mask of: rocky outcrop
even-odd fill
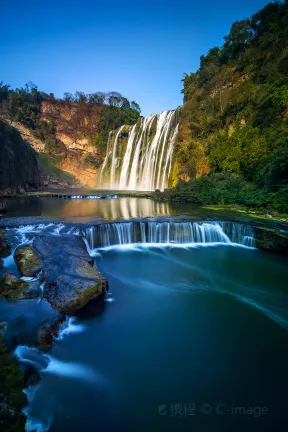
[[[288,254],[288,233],[286,233],[277,229],[265,227],[256,227],[256,243],[257,247],[266,250],[283,253]]]
[[[4,297],[8,299],[19,300],[27,298],[34,298],[35,294],[31,293],[29,289],[29,284],[13,275],[9,274],[5,274],[3,278],[0,281],[0,296]]]
[[[51,104],[47,101],[43,101],[41,107],[41,115],[43,120],[54,125],[56,132],[56,138],[61,141],[66,149],[56,167],[74,176],[84,186],[95,188],[97,184],[97,176],[99,173],[99,168],[103,160],[103,156],[95,146],[93,139],[98,130],[97,126],[100,113],[96,110],[87,106],[85,110],[77,104],[60,102]]]
[[[71,150],[66,153],[65,158],[62,158],[58,166],[58,168],[72,175],[79,180],[82,185],[91,188],[95,188],[97,184],[97,176],[99,173],[100,162],[98,162],[92,154],[88,153],[84,153],[81,151],[75,150]]]
[[[29,148],[33,153],[33,148],[38,154],[39,182],[42,186],[69,188],[74,186],[79,187],[87,186],[92,188],[96,187],[97,179],[99,172],[99,167],[102,162],[103,158],[95,153],[95,146],[89,143],[87,139],[73,140],[69,134],[61,133],[56,133],[56,137],[60,140],[63,146],[63,151],[59,154],[49,153],[45,146],[45,142],[35,137],[29,129],[17,122],[13,122],[13,128],[19,132],[23,140],[28,143]],[[7,195],[22,191],[10,189],[6,191]],[[59,123],[57,118],[53,120],[48,120],[45,116],[45,120],[54,122]],[[25,187],[22,187],[23,191],[25,191]],[[61,116],[59,122],[61,123]]]
[[[71,103],[62,101],[57,103],[51,103],[48,101],[43,101],[41,107],[41,113],[42,119],[55,125],[56,131],[56,137],[65,145],[68,150],[76,149],[90,153],[95,154],[96,151],[92,138],[98,130],[97,125],[99,121],[100,114],[103,109],[99,107],[99,110],[93,109],[89,105],[84,108],[84,107],[76,103]]]
[[[36,344],[42,351],[47,352],[52,348],[53,342],[55,338],[59,335],[59,329],[61,328],[61,324],[66,321],[65,320],[65,316],[59,314],[59,316],[56,316],[53,322],[43,322],[39,329],[38,330],[37,340]]]
[[[0,195],[10,195],[14,193],[19,193],[24,192],[30,188],[35,188],[39,187],[41,183],[38,168],[36,152],[31,148],[29,144],[22,139],[18,131],[4,122],[0,120]]]
[[[43,279],[45,283],[44,292],[44,298],[51,304],[53,308],[62,313],[71,314],[82,308],[89,302],[103,295],[108,289],[108,284],[107,280],[100,276],[93,266],[93,260],[88,254],[84,243],[81,237],[66,235],[60,236],[41,236],[35,239],[33,243],[33,248],[44,264],[43,271]]]
[[[22,276],[30,277],[34,277],[41,271],[43,266],[41,261],[37,255],[36,255],[31,246],[24,246],[26,247],[21,247],[16,250],[14,256],[15,261],[17,265],[19,272]]]

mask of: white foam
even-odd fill
[[[109,298],[105,298],[104,301],[110,303],[114,302],[116,300],[112,297],[107,297]]]
[[[15,350],[14,354],[20,362],[30,364],[38,370],[42,370],[46,368],[48,364],[49,360],[48,356],[44,354],[43,354],[36,348],[30,347],[23,345],[18,345]]]
[[[91,381],[96,379],[96,375],[93,370],[89,368],[78,363],[67,362],[61,361],[49,355],[47,355],[49,362],[46,368],[42,370],[42,373],[46,373],[51,374],[67,377],[73,378],[74,379],[87,380]]]
[[[73,334],[80,333],[85,330],[85,326],[78,324],[75,317],[68,317],[61,326],[59,330],[59,334],[56,340],[62,340],[64,337],[70,335],[68,334]]]
[[[24,408],[22,412],[27,418],[25,425],[25,431],[28,432],[47,432],[50,430],[51,424],[51,419],[47,419],[46,421],[30,417],[29,409],[28,408]]]
[[[61,224],[57,224],[55,228],[52,233],[52,234],[56,235],[60,235],[60,231],[66,226],[64,224],[60,223]]]
[[[47,416],[50,417],[45,419],[38,416],[36,417],[31,414],[33,410],[31,405],[35,398],[37,392],[40,388],[40,383],[29,387],[23,390],[23,393],[26,394],[29,405],[25,406],[21,412],[26,416],[25,431],[30,432],[36,431],[37,432],[48,432],[51,426],[52,420],[51,415]]]
[[[35,398],[35,396],[37,392],[40,387],[40,386],[39,382],[38,384],[30,386],[22,391],[25,393],[27,397],[28,402],[31,403]]]
[[[23,276],[22,275],[21,280],[27,281],[25,282],[30,282],[39,280],[40,277],[42,273],[42,271],[40,271],[35,277],[31,277]]]
[[[31,364],[33,366],[42,373],[45,373],[68,377],[75,379],[81,379],[94,380],[96,379],[101,380],[102,378],[100,374],[96,374],[93,370],[88,367],[84,366],[79,363],[66,362],[56,359],[50,355],[44,354],[36,348],[30,347],[23,345],[18,345],[14,352],[14,354],[20,362]]]
[[[90,250],[90,256],[96,256],[101,251],[107,251],[115,249],[122,251],[127,251],[131,250],[138,251],[142,249],[157,248],[163,249],[166,248],[178,248],[183,249],[196,248],[215,247],[219,246],[234,247],[238,247],[252,250],[257,248],[245,245],[236,243],[217,242],[205,243],[178,243],[172,242],[168,243],[166,242],[164,243],[139,243],[121,244],[117,244],[98,248]]]

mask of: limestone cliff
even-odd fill
[[[83,131],[83,124],[93,123],[93,118],[81,118],[76,107],[72,105],[57,103],[52,104],[44,101],[41,106],[41,120],[51,124],[55,127],[55,136],[63,145],[48,149],[45,140],[37,138],[33,132],[22,124],[18,122],[13,122],[13,126],[19,131],[23,139],[27,141],[39,155],[39,164],[40,172],[43,183],[50,186],[72,187],[73,186],[96,187],[97,176],[103,157],[96,152],[96,147],[91,144],[92,140],[91,136],[87,135],[87,129]],[[80,118],[82,121],[77,122]]]

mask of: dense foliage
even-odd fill
[[[181,111],[181,119],[179,138],[176,147],[176,162],[172,180],[174,186],[178,177],[193,183],[189,185],[179,184],[178,190],[186,190],[191,195],[197,195],[198,189],[213,188],[206,199],[199,190],[199,200],[203,202],[241,202],[250,205],[271,206],[287,212],[288,153],[288,1],[270,3],[250,18],[234,23],[221,48],[215,47],[210,50],[207,55],[200,58],[200,67],[195,73],[185,74],[183,81],[184,106]],[[192,180],[204,175],[209,177],[197,182]],[[217,172],[225,176],[218,182]]]
[[[18,192],[22,189],[26,189],[30,187],[37,187],[40,183],[37,161],[37,154],[21,137],[19,132],[14,128],[5,123],[0,120],[0,192],[5,193]]]
[[[231,174],[211,174],[186,182],[180,180],[177,185],[168,195],[164,194],[163,199],[167,198],[173,201],[186,202],[209,205],[214,204],[237,204],[248,207],[259,208],[268,207],[269,209],[288,213],[288,202],[287,198],[288,190],[288,185],[274,190],[267,188],[258,188],[254,183],[245,181],[242,176]]]
[[[57,98],[52,94],[42,92],[32,83],[27,84],[22,88],[14,90],[10,90],[8,85],[0,83],[0,116],[13,122],[18,122],[32,130],[35,136],[45,142],[46,152],[54,154],[61,154],[65,151],[65,147],[61,141],[56,137],[56,129],[52,117],[50,122],[43,118],[42,108],[44,103],[54,105],[56,110],[64,110],[68,109],[73,114],[69,120],[70,130],[74,129],[78,135],[75,139],[85,136],[97,147],[100,152],[105,150],[109,131],[117,128],[123,124],[134,124],[140,114],[140,107],[135,101],[131,102],[119,93],[115,92],[86,94],[82,92],[77,92],[73,95],[69,93],[65,93],[63,99]]]

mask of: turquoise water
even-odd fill
[[[18,357],[25,361],[29,358],[41,372],[40,386],[34,389],[28,410],[30,430],[49,430],[57,432],[80,431],[179,431],[184,430],[209,431],[252,431],[279,430],[286,416],[288,344],[287,329],[288,323],[287,258],[238,246],[158,247],[124,246],[100,251],[96,258],[98,268],[109,280],[111,296],[102,304],[92,304],[68,326],[48,356],[24,347],[18,348]]]

